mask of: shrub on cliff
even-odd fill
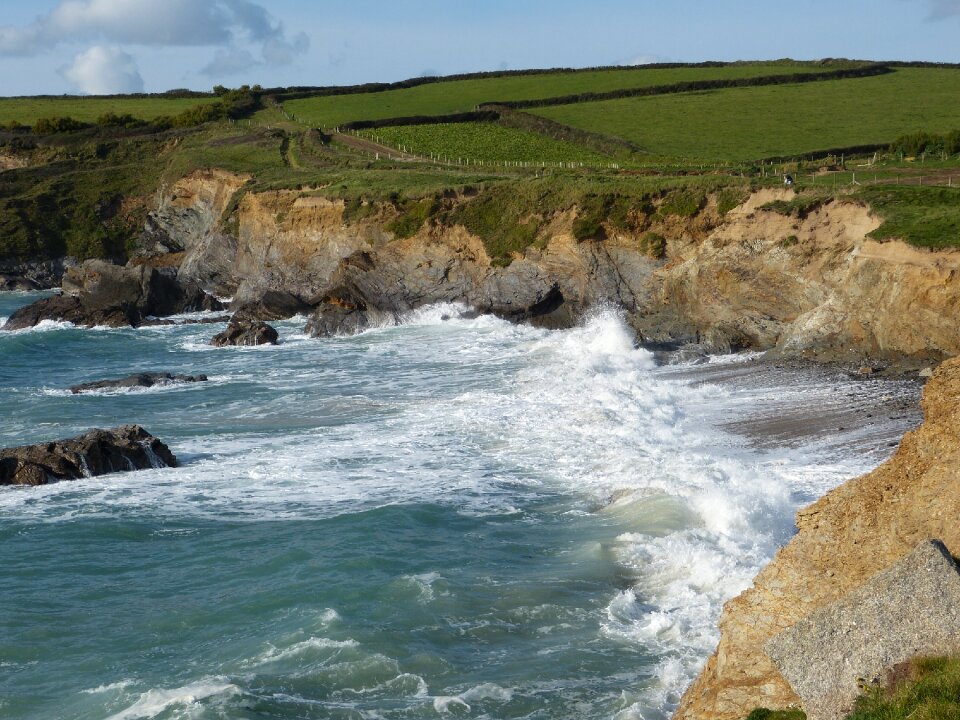
[[[34,134],[43,135],[68,132],[72,132],[85,128],[85,124],[68,116],[63,117],[41,118],[36,121],[33,127]]]
[[[432,198],[418,200],[408,200],[399,207],[400,213],[398,217],[386,225],[386,228],[400,238],[409,238],[416,234],[421,228],[439,209],[439,200]]]
[[[890,151],[894,153],[901,153],[905,156],[918,156],[925,153],[944,153],[951,156],[960,152],[960,130],[955,130],[943,135],[938,135],[922,131],[908,134],[899,137],[890,145]]]

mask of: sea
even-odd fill
[[[135,329],[82,329],[60,322],[0,335],[0,448],[69,437],[91,428],[139,423],[170,446],[181,467],[122,473],[44,486],[0,488],[0,717],[73,720],[334,718],[343,720],[433,718],[664,720],[716,645],[721,605],[741,591],[793,533],[795,510],[886,459],[919,412],[870,410],[889,400],[914,408],[918,389],[913,383],[857,381],[824,370],[771,367],[746,354],[672,363],[640,347],[617,311],[599,309],[574,330],[539,330],[442,304],[412,312],[397,325],[371,329],[357,336],[318,340],[303,335],[304,317],[278,322],[279,346],[216,349],[208,343],[221,324],[185,324]],[[72,395],[70,385],[148,371],[209,375],[208,382]],[[39,294],[1,293],[0,321]]]

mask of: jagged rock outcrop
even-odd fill
[[[263,322],[240,316],[234,316],[225,330],[213,337],[210,344],[217,347],[236,346],[255,346],[268,344],[277,345],[279,336],[277,330]]]
[[[865,364],[865,360],[914,358],[916,365],[960,354],[960,334],[952,319],[960,305],[960,253],[954,251],[933,252],[897,242],[875,242],[866,236],[881,223],[868,208],[849,200],[835,200],[815,209],[802,218],[759,209],[764,203],[793,196],[791,191],[768,190],[757,193],[733,212],[701,242],[672,241],[669,250],[670,262],[657,273],[656,301],[636,315],[635,325],[646,338],[669,339],[687,327],[710,349],[739,348],[773,349],[777,355]]]
[[[77,267],[68,268],[63,278],[63,295],[44,299],[19,309],[11,315],[3,329],[16,330],[34,326],[44,320],[68,321],[83,326],[105,325],[113,327],[136,326],[149,316],[164,316],[187,311],[222,309],[222,304],[195,285],[180,283],[175,268],[156,268],[150,265],[121,266],[100,260],[89,260]]]
[[[725,605],[720,622],[721,641],[697,681],[688,689],[675,716],[676,720],[740,720],[756,706],[778,709],[799,705],[800,699],[763,649],[769,640],[806,617],[862,586],[870,577],[906,556],[920,541],[939,537],[949,549],[960,547],[960,381],[960,357],[940,364],[925,389],[922,403],[926,419],[922,426],[906,435],[892,459],[874,471],[842,485],[797,514],[798,533],[757,576],[752,587]]]
[[[72,480],[111,473],[162,467],[176,467],[178,462],[167,446],[139,425],[127,425],[108,430],[95,429],[73,438],[38,444],[0,450],[0,485],[41,485],[64,480]]]
[[[232,173],[216,169],[198,170],[180,179],[170,188],[161,190],[158,207],[148,214],[147,220],[138,242],[139,253],[145,255],[159,255],[191,250],[208,237],[218,226],[235,193],[250,180],[250,176]]]
[[[160,385],[183,383],[206,382],[208,379],[206,375],[179,375],[163,372],[157,373],[139,373],[120,379],[102,380],[78,384],[69,388],[72,394],[80,394],[88,392],[110,389],[132,388],[137,387],[148,388]]]
[[[78,264],[76,259],[71,257],[66,257],[53,260],[29,262],[9,262],[0,261],[0,291],[9,291],[13,290],[28,291],[50,289],[59,287],[64,273],[68,267],[72,267]]]
[[[285,290],[267,290],[255,301],[250,301],[236,306],[235,311],[238,315],[265,320],[276,320],[287,319],[299,314],[312,312],[313,307],[295,295]]]

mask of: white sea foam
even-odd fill
[[[119,691],[123,690],[134,684],[134,681],[127,679],[108,684],[101,685],[94,688],[85,689],[81,692],[84,694],[93,695]]]
[[[138,700],[125,709],[110,716],[107,720],[140,720],[154,718],[168,710],[179,707],[186,709],[197,707],[199,703],[217,698],[227,698],[241,694],[240,688],[221,679],[212,678],[169,690],[159,689],[152,689],[142,694]]]
[[[459,695],[464,701],[471,702],[475,702],[485,700],[493,700],[501,702],[508,702],[512,700],[513,696],[513,691],[492,683],[485,683],[469,689]]]
[[[438,696],[433,698],[433,706],[435,711],[442,714],[445,714],[459,711],[467,713],[471,712],[471,706],[458,696]]]
[[[57,330],[70,329],[78,329],[77,326],[70,322],[64,321],[46,320],[42,320],[34,326],[11,331],[14,335],[20,335],[38,333],[43,333]]]
[[[332,656],[344,649],[358,648],[358,643],[353,640],[340,641],[319,637],[311,637],[306,640],[295,643],[285,648],[278,648],[272,646],[251,661],[249,665],[256,666],[285,661],[293,658],[297,658],[309,654],[315,655],[320,654],[327,660]]]

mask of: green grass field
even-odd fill
[[[791,85],[739,88],[651,97],[583,103],[536,109],[529,111],[560,123],[628,139],[657,156],[708,160],[739,161],[803,153],[839,147],[890,142],[903,133],[921,130],[940,132],[960,128],[960,69],[903,68],[882,76]]]
[[[375,138],[393,147],[403,146],[410,152],[427,157],[432,153],[449,159],[454,162],[461,158],[465,160],[489,162],[559,163],[566,162],[576,162],[594,166],[606,166],[612,162],[611,158],[567,142],[559,141],[531,131],[510,128],[492,123],[459,123],[422,125],[382,128],[365,132],[365,136]]]
[[[217,101],[217,97],[179,98],[150,97],[146,98],[89,98],[70,96],[57,98],[0,98],[0,126],[15,121],[25,125],[32,125],[40,118],[60,117],[67,116],[83,122],[93,123],[103,114],[110,112],[120,115],[129,114],[138,119],[148,120],[165,115],[174,115],[198,105]]]
[[[828,71],[842,66],[772,62],[701,68],[625,68],[621,70],[590,71],[476,79],[433,83],[412,88],[354,95],[328,96],[294,100],[284,103],[285,110],[300,120],[316,127],[332,128],[350,121],[426,115],[432,116],[472,111],[476,105],[486,102],[539,99],[588,92],[603,92],[627,88],[656,86],[685,81],[756,77],[769,75]]]

